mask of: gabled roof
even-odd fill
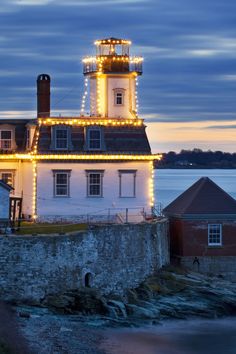
[[[236,214],[236,200],[233,198],[209,178],[207,177],[202,177],[195,183],[172,202],[165,208],[164,208],[163,212],[166,216],[177,215],[197,215],[201,214],[210,215],[222,215],[226,214],[229,215]]]
[[[2,187],[8,190],[9,191],[13,190],[14,188],[8,184],[6,183],[2,180],[0,180],[0,187]]]

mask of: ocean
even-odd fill
[[[233,197],[236,199],[236,169],[222,170],[224,169],[190,169],[155,169],[155,204],[164,207],[174,200],[174,199],[188,188],[195,182],[202,177],[208,177],[210,178],[223,189]]]

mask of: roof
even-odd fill
[[[144,125],[140,126],[121,126],[117,127],[107,126],[100,126],[103,132],[104,146],[104,152],[113,154],[111,153],[146,154],[151,154],[151,151]],[[74,125],[70,127],[71,131],[71,144],[73,147],[71,151],[65,150],[64,153],[86,153],[85,144],[85,127]],[[39,129],[38,150],[37,148],[38,154],[42,153],[42,154],[51,152],[55,153],[55,149],[51,149],[51,139],[53,126],[42,125]],[[93,151],[93,154],[101,154],[102,151]],[[64,152],[60,150],[60,155]]]
[[[8,190],[9,191],[13,190],[14,188],[8,184],[6,183],[2,180],[0,180],[0,187],[2,187]]]
[[[179,196],[164,209],[163,212],[166,216],[195,215],[222,215],[226,214],[229,215],[236,214],[236,200],[227,193],[209,178],[207,177],[202,177],[195,183],[189,188]]]

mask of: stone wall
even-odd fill
[[[218,276],[222,276],[227,279],[236,282],[236,256],[200,256],[202,257],[197,257],[198,263],[194,257],[180,257],[181,265],[191,270],[206,274]]]
[[[22,300],[33,300],[38,301],[44,298],[46,294],[62,292],[66,290],[79,288],[89,282],[91,286],[99,288],[103,294],[107,294],[111,292],[122,294],[124,289],[135,287],[148,276],[165,264],[169,263],[168,222],[164,219],[154,223],[149,223],[94,226],[88,231],[70,235],[30,236],[1,236],[0,241],[0,295],[1,299]]]

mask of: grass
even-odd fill
[[[22,222],[19,230],[15,231],[17,235],[42,234],[53,234],[58,233],[56,234],[61,234],[78,231],[82,231],[87,230],[87,224],[81,224],[83,223],[77,224],[60,224],[42,223],[26,222]]]

